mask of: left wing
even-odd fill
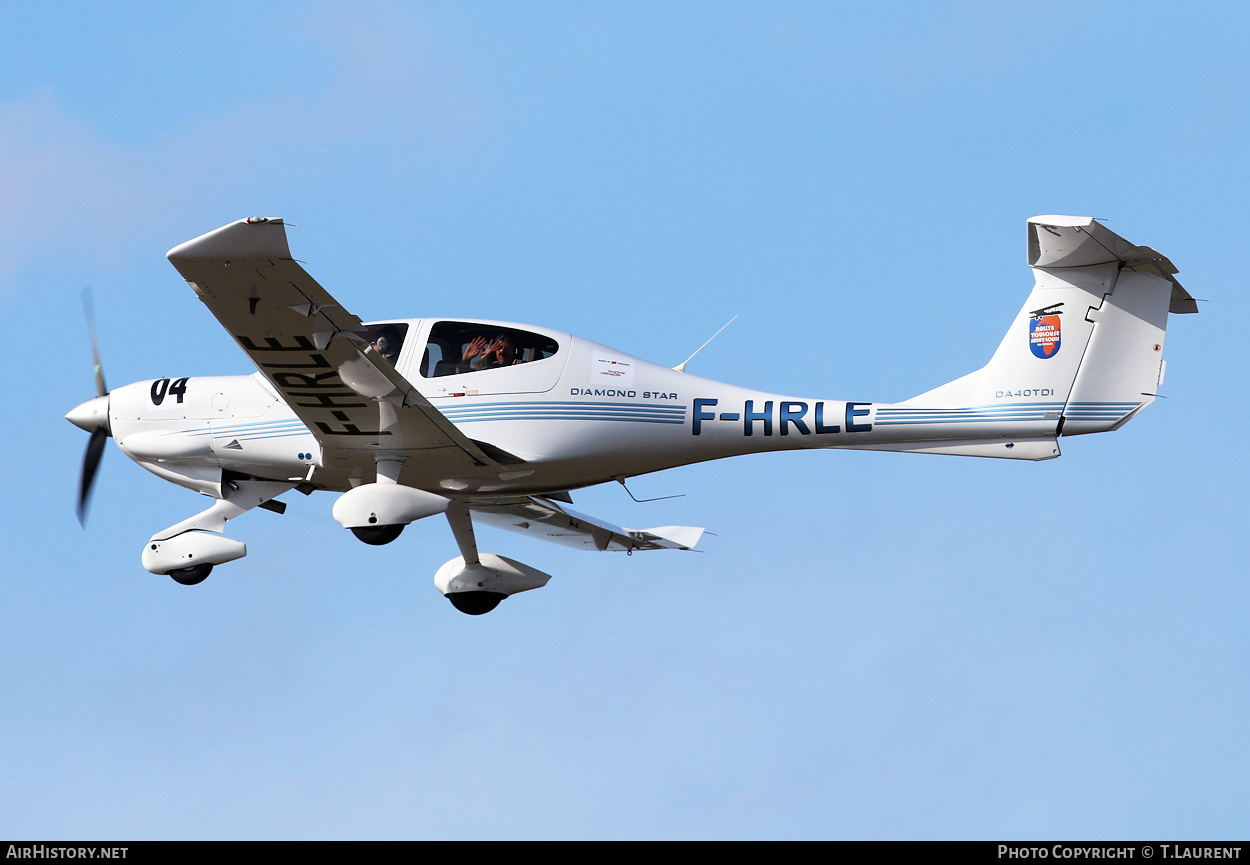
[[[174,248],[166,256],[321,444],[329,459],[348,460],[353,455],[393,453],[406,457],[418,456],[426,469],[435,468],[446,477],[473,467],[500,468],[498,463],[472,442],[375,351],[361,333],[362,320],[348,312],[291,257],[282,219],[253,218],[232,223]]]
[[[698,542],[704,531],[702,527],[668,526],[634,530],[617,526],[579,512],[544,497],[532,496],[523,501],[504,504],[470,504],[473,519],[485,524],[578,549],[624,551],[667,549],[691,550]]]

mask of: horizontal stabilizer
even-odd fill
[[[1028,219],[1028,263],[1031,268],[1075,268],[1118,262],[1127,270],[1155,275],[1168,280],[1172,286],[1168,312],[1181,314],[1198,312],[1196,301],[1173,275],[1179,271],[1168,258],[1149,247],[1134,245],[1090,217],[1046,215]]]

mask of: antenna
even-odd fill
[[[686,372],[686,365],[705,347],[731,324],[739,316],[735,315],[684,361],[680,364],[672,368],[680,372]]]
[[[637,499],[628,488],[624,475],[619,475],[614,478],[625,490],[630,497],[637,503],[644,503],[682,497],[686,494],[680,494],[644,499]]]

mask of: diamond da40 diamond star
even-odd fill
[[[461,553],[436,571],[435,585],[459,610],[473,615],[490,611],[509,595],[546,585],[550,575],[506,557],[478,551],[475,521],[591,552],[695,548],[703,529],[681,526],[628,529],[573,510],[569,491],[687,464],[754,452],[810,448],[859,449],[1033,460],[1057,458],[1059,437],[1116,430],[1154,400],[1165,371],[1162,352],[1168,314],[1198,311],[1169,260],[1148,247],[1134,246],[1091,218],[1041,215],[1027,221],[1027,257],[1036,283],[987,366],[901,403],[854,402],[760,392],[704,379],[557,330],[497,321],[417,318],[364,322],[347,311],[292,258],[281,218],[245,218],[177,246],[166,257],[259,370],[254,375],[157,378],[107,391],[95,351],[97,396],[74,408],[66,418],[90,434],[78,499],[81,518],[108,436],[132,460],[163,479],[211,497],[212,506],[153,535],[143,548],[142,567],[188,585],[202,582],[214,567],[245,556],[246,545],[223,534],[227,522],[255,507],[284,511],[277,497],[291,490],[337,492],[333,518],[367,544],[389,544],[414,520],[443,514]]]

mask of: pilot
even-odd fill
[[[371,348],[379,355],[395,366],[397,361],[402,342],[398,329],[390,325],[382,328],[371,344]]]

